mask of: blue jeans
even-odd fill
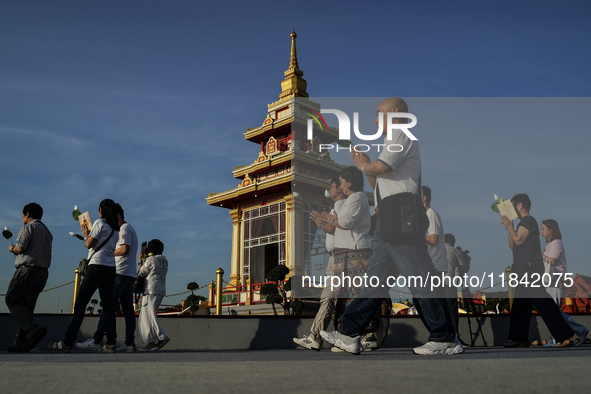
[[[136,319],[135,311],[133,307],[133,285],[135,281],[135,278],[128,276],[116,274],[113,302],[115,306],[120,301],[122,311],[125,319],[126,331],[125,343],[128,347],[133,344],[135,339]],[[102,313],[94,337],[95,343],[100,343],[106,333],[106,316]]]
[[[116,345],[115,310],[113,297],[116,272],[115,267],[111,267],[94,264],[90,264],[84,277],[81,284],[74,308],[74,314],[71,322],[67,330],[63,341],[66,346],[72,347],[75,341],[86,312],[86,308],[94,293],[98,288],[101,301],[103,304],[103,310],[101,314],[105,316],[105,322],[107,337],[106,345]]]
[[[396,276],[396,268],[400,276],[407,278],[419,276],[425,281],[428,275],[436,275],[436,271],[428,252],[426,244],[418,245],[393,245],[385,242],[381,239],[380,228],[380,217],[378,219],[371,246],[373,253],[369,261],[367,273],[367,277],[377,276],[380,280],[380,285],[373,287],[365,287],[360,294],[347,308],[342,317],[342,324],[338,331],[345,335],[354,336],[363,334],[365,328],[370,322],[380,305],[383,298],[389,297],[386,279],[390,276]],[[442,287],[435,287],[432,292],[428,284],[423,282],[423,286],[408,285],[424,324],[430,332],[429,341],[440,342],[451,342],[455,340],[455,333]]]

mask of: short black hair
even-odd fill
[[[340,182],[339,177],[337,176],[335,176],[330,179],[329,186],[334,183],[335,183],[337,187],[339,186]]]
[[[23,215],[25,215],[28,213],[29,217],[35,219],[41,219],[43,215],[43,210],[42,208],[39,204],[32,202],[24,206],[23,211]]]
[[[115,213],[120,215],[122,220],[126,219],[124,217],[124,211],[120,204],[118,203],[116,203],[115,206]]]
[[[429,206],[431,202],[432,193],[431,195],[431,189],[427,186],[422,186],[422,191],[424,198],[425,196],[426,202]]]
[[[346,181],[352,183],[350,189],[356,192],[363,191],[364,183],[364,179],[363,174],[357,167],[353,166],[349,166],[340,171],[339,177]]]
[[[514,195],[511,199],[512,204],[517,204],[521,203],[526,211],[529,212],[531,208],[531,201],[528,195],[524,193]]]
[[[154,239],[150,241],[149,242],[146,248],[146,253],[151,253],[154,255],[160,255],[163,253],[164,247],[163,243],[159,240],[158,239]]]
[[[454,235],[450,233],[448,233],[444,235],[445,243],[449,243],[453,248],[455,245],[456,240]]]

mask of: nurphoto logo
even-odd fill
[[[307,120],[307,139],[313,139],[313,132],[314,122],[316,122],[321,130],[328,129],[327,124],[322,114],[331,114],[336,115],[338,121],[339,137],[340,141],[351,141],[351,123],[349,117],[345,112],[335,109],[321,109],[320,113],[310,108],[303,108],[306,114],[312,118]],[[417,124],[417,120],[416,116],[410,113],[400,112],[390,112],[386,114],[386,132],[387,140],[392,140],[392,131],[399,130],[405,134],[410,140],[415,141],[418,139],[408,130]],[[358,112],[353,112],[353,127],[354,135],[359,139],[365,141],[373,141],[379,139],[384,133],[384,120],[383,113],[377,113],[378,123],[378,129],[375,134],[366,135],[361,133],[359,129],[359,117]],[[400,152],[404,150],[403,146],[399,144],[391,144],[386,146],[389,152]],[[339,152],[339,144],[320,144],[320,150],[327,150],[336,148]],[[359,151],[366,152],[370,150],[370,145],[366,144],[359,144],[354,147]],[[392,123],[395,118],[403,118],[410,119],[410,123]],[[384,144],[371,144],[371,146],[378,146],[378,153]],[[351,145],[350,145],[344,149],[351,151]]]

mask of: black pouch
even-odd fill
[[[408,192],[398,194],[389,196],[381,200],[379,204],[380,224],[380,230],[382,239],[386,242],[396,245],[417,245],[425,242],[425,234],[428,228],[429,222],[428,218],[420,197],[415,194]]]
[[[89,259],[85,258],[79,262],[79,265],[78,270],[80,275],[85,276],[85,274],[86,274],[89,262]]]

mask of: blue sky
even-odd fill
[[[283,72],[288,68],[291,30],[297,31],[298,59],[312,97],[590,97],[591,55],[589,51],[591,5],[587,1],[405,2],[301,2],[296,3],[221,1],[207,4],[191,1],[62,2],[5,1],[0,4],[0,42],[3,49],[0,79],[0,185],[0,226],[7,226],[16,234],[21,227],[22,205],[35,200],[45,208],[44,221],[54,233],[53,261],[47,288],[70,281],[78,262],[86,253],[82,243],[67,235],[78,228],[70,216],[75,203],[96,220],[99,201],[109,197],[121,203],[140,240],[162,239],[170,265],[168,293],[182,292],[191,280],[203,285],[213,279],[218,266],[230,270],[231,219],[227,210],[207,206],[205,199],[209,193],[227,190],[238,185],[231,173],[235,166],[253,162],[260,148],[242,138],[246,128],[259,126],[266,116],[266,105],[278,99]],[[494,220],[475,218],[463,208],[483,205],[481,216],[486,214],[494,192],[506,198],[524,190],[532,195],[534,217],[553,217],[562,225],[570,268],[582,273],[587,264],[584,236],[590,213],[584,202],[589,194],[588,119],[589,100],[577,100],[578,127],[560,130],[528,128],[513,131],[505,126],[502,112],[489,121],[498,125],[501,141],[489,130],[465,134],[445,125],[445,134],[429,133],[421,141],[425,179],[434,188],[433,206],[439,211],[446,229],[474,254],[473,270],[502,270],[511,260],[502,226]],[[37,310],[47,312],[71,308],[72,285],[42,294]],[[4,292],[13,273],[11,253],[0,253],[0,292]],[[559,118],[553,100],[541,101],[542,113]],[[164,303],[176,304],[182,297],[166,298]],[[453,148],[441,144],[449,139],[456,141]],[[546,178],[545,168],[552,169],[552,179]],[[515,145],[506,150],[505,140]]]

